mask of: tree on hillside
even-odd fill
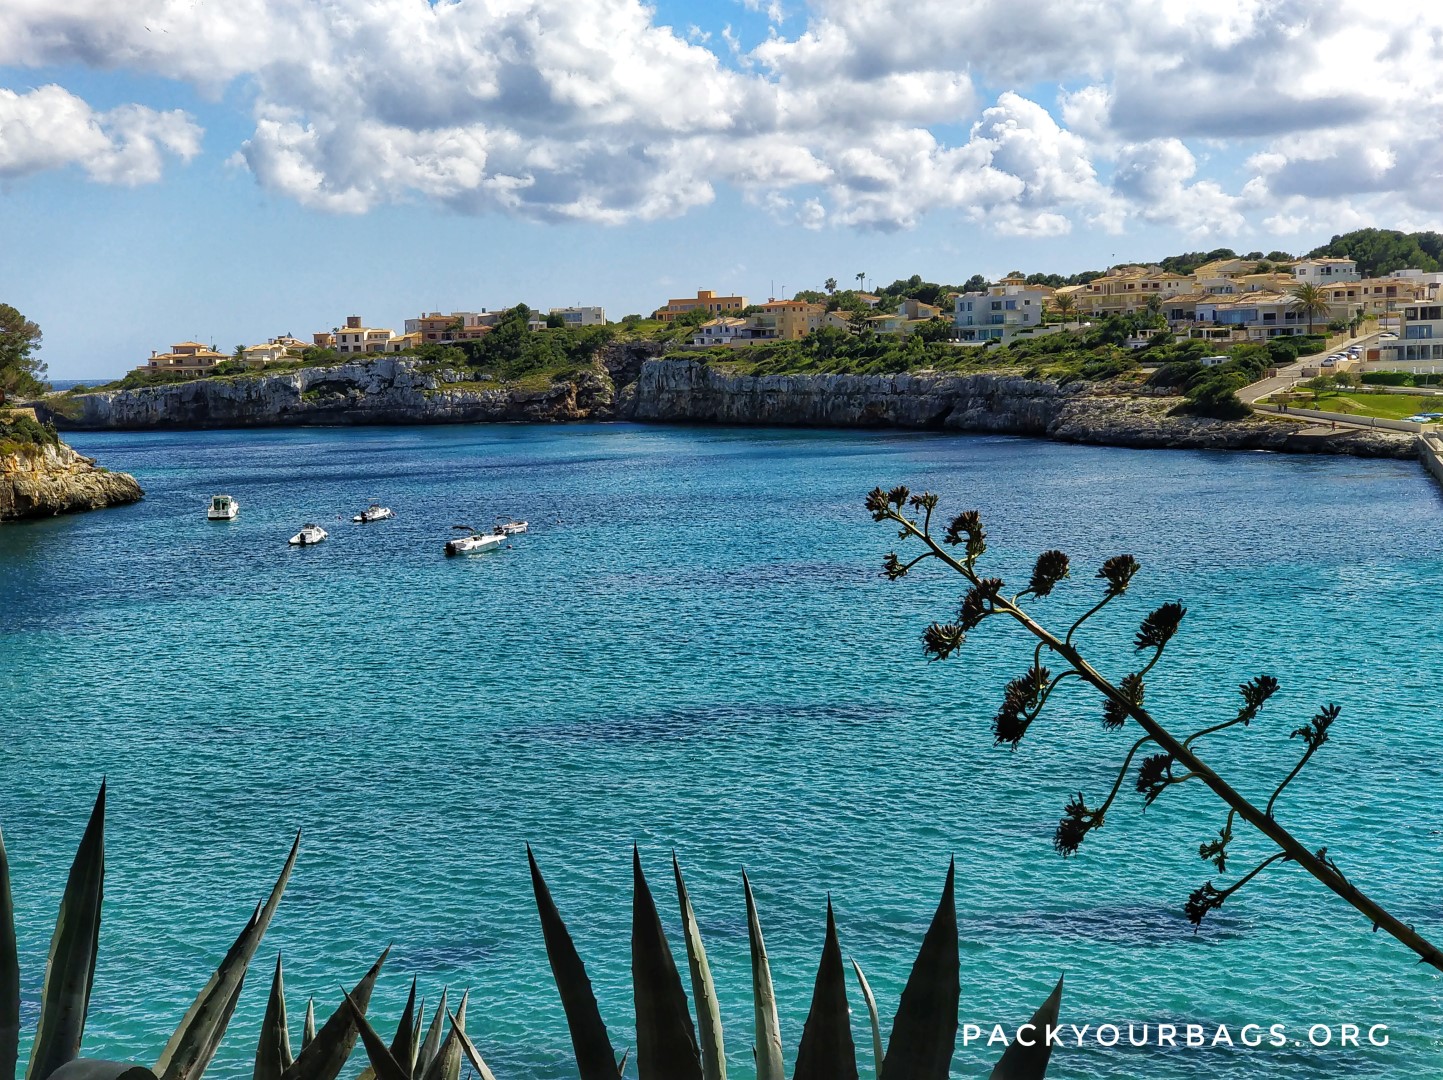
[[[1329,312],[1328,300],[1321,287],[1308,283],[1304,283],[1292,287],[1289,291],[1292,305],[1302,311],[1308,321],[1308,334],[1312,334],[1314,318],[1325,317]]]
[[[10,304],[0,304],[0,405],[5,402],[7,395],[35,395],[47,389],[44,380],[46,365],[34,355],[39,350],[42,336],[39,326],[26,318]]]
[[[1048,305],[1060,318],[1063,325],[1078,311],[1074,296],[1070,293],[1053,294],[1048,301]]]
[[[965,282],[962,288],[962,292],[985,292],[989,285],[988,281],[982,274],[974,274]]]
[[[833,294],[837,291],[837,280],[833,277],[828,277],[824,283],[824,288],[828,295]]]
[[[1366,228],[1334,236],[1329,243],[1312,250],[1308,257],[1340,257],[1354,260],[1362,277],[1384,276],[1400,269],[1411,268],[1432,272],[1438,270],[1443,258],[1443,236],[1435,232],[1404,233],[1397,230]]]
[[[855,275],[858,282],[858,291],[862,290],[865,284],[865,272],[860,272]]]

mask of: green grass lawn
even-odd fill
[[[1319,399],[1315,407],[1304,402],[1297,402],[1301,407],[1313,407],[1326,411],[1400,420],[1421,412],[1443,412],[1443,396],[1399,394],[1379,394],[1355,392],[1325,392]]]

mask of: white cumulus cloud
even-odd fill
[[[1056,235],[1081,225],[1117,232],[1136,220],[1223,236],[1271,222],[1304,229],[1321,214],[1386,223],[1389,214],[1436,225],[1440,218],[1443,11],[1425,6],[1405,9],[1356,0],[1222,0],[1202,7],[1165,0],[882,0],[740,1],[770,20],[767,39],[747,46],[730,27],[663,26],[643,0],[204,0],[8,0],[0,6],[0,67],[85,65],[185,82],[218,102],[244,102],[254,127],[242,146],[226,146],[265,189],[327,212],[362,213],[392,202],[427,201],[462,212],[615,223],[685,214],[730,186],[761,212],[788,215],[809,227],[912,228],[939,209],[1001,234]],[[167,156],[190,157],[200,136],[189,117],[139,105],[99,115],[53,86],[0,99],[15,131],[0,143],[0,171],[19,176],[75,163],[107,183],[154,179]],[[66,114],[55,126],[32,119],[42,107]]]
[[[159,180],[167,155],[190,161],[199,151],[202,131],[186,114],[178,111],[160,112],[137,105],[125,105],[106,112],[95,112],[85,101],[57,85],[46,85],[22,94],[0,87],[0,177],[20,177],[47,170],[77,165],[97,182],[132,186]]]

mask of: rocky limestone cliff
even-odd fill
[[[654,421],[899,427],[1027,435],[1081,443],[1142,448],[1245,449],[1356,454],[1360,456],[1411,458],[1418,453],[1413,435],[1380,431],[1321,431],[1307,421],[1259,415],[1235,422],[1168,414],[1182,399],[1079,382],[1065,384],[1002,374],[952,375],[943,374],[734,376],[695,361],[671,360],[645,363],[635,384],[623,393],[616,412],[625,418]]]
[[[84,429],[190,428],[487,421],[582,420],[609,406],[615,394],[609,378],[601,372],[587,372],[574,382],[554,384],[544,390],[527,391],[467,381],[467,373],[445,370],[424,372],[416,361],[394,358],[377,358],[283,373],[207,379],[135,389],[84,394],[68,399],[65,413],[50,412],[58,427]]]
[[[94,459],[82,455],[63,443],[37,444],[24,445],[0,455],[0,520],[45,517],[131,503],[143,498],[144,492],[132,476],[97,467]]]
[[[1145,394],[1132,387],[1056,382],[1007,374],[783,375],[734,375],[696,360],[657,358],[658,348],[644,343],[608,347],[597,366],[572,380],[533,391],[469,380],[469,372],[423,369],[414,359],[378,358],[283,373],[209,379],[133,390],[90,393],[69,399],[66,415],[54,416],[59,426],[96,429],[506,421],[626,420],[757,425],[867,426],[1016,434],[1095,444],[1156,448],[1263,449],[1402,457],[1417,455],[1412,436],[1379,432],[1307,432],[1307,421],[1260,416],[1236,422],[1167,415],[1180,398]]]

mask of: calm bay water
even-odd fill
[[[916,635],[954,605],[959,585],[936,570],[890,585],[875,572],[893,536],[862,511],[862,495],[878,482],[938,490],[949,510],[980,506],[992,533],[991,572],[1022,580],[1037,550],[1057,546],[1073,554],[1078,579],[1037,609],[1055,625],[1096,596],[1092,567],[1127,550],[1145,567],[1124,607],[1083,638],[1106,671],[1123,673],[1134,622],[1164,599],[1189,605],[1183,632],[1149,683],[1149,701],[1181,731],[1232,715],[1237,682],[1270,671],[1284,686],[1253,728],[1205,743],[1214,766],[1263,800],[1300,751],[1286,736],[1326,700],[1345,706],[1333,738],[1280,802],[1279,816],[1405,920],[1443,940],[1443,498],[1415,463],[1113,450],[994,438],[906,434],[666,429],[615,425],[81,435],[75,446],[139,477],[149,496],[135,507],[0,529],[0,816],[14,876],[29,1026],[63,878],[101,776],[111,782],[105,920],[86,1045],[89,1055],[150,1061],[279,868],[295,828],[304,828],[301,860],[210,1076],[248,1078],[274,950],[284,951],[293,1017],[314,994],[322,1017],[388,941],[395,944],[372,1009],[388,1033],[414,974],[432,1002],[443,986],[472,989],[469,1028],[501,1080],[551,1080],[575,1074],[530,895],[523,844],[530,841],[585,956],[617,1049],[633,1043],[628,956],[631,843],[638,844],[674,944],[679,944],[669,853],[679,853],[717,977],[733,1076],[750,1077],[752,1021],[741,869],[753,878],[776,978],[789,1059],[802,1032],[831,893],[845,953],[861,962],[889,1020],[953,854],[958,863],[964,1022],[1020,1024],[1066,972],[1065,1022],[1285,1025],[1305,1045],[1244,1051],[1063,1049],[1054,1058],[1054,1077],[1425,1077],[1443,1072],[1441,981],[1295,868],[1274,866],[1192,935],[1181,904],[1211,873],[1195,853],[1226,816],[1203,789],[1175,788],[1145,814],[1128,798],[1074,860],[1055,856],[1049,836],[1071,791],[1103,795],[1132,736],[1102,731],[1094,698],[1065,693],[1015,754],[992,748],[987,726],[1003,685],[1031,655],[1017,634],[984,627],[956,663],[926,665]],[[439,551],[453,522],[527,516],[533,531],[492,556],[446,561]],[[1388,1047],[1337,1048],[1341,1023],[1389,1025]],[[985,1075],[999,1048],[958,1048],[956,1076]],[[243,503],[237,522],[206,523],[205,501],[224,490]],[[361,527],[342,521],[374,497],[397,510],[396,520]],[[284,539],[309,519],[332,531],[319,548],[290,550]],[[864,1009],[853,990],[854,1032],[864,1073],[871,1057]],[[1234,845],[1240,870],[1268,851],[1247,837]],[[1333,1025],[1333,1047],[1306,1046],[1312,1023]]]

